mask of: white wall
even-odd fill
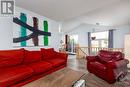
[[[130,33],[130,25],[122,26],[118,27],[106,26],[99,26],[88,24],[82,24],[77,27],[71,30],[64,33],[65,34],[71,35],[76,34],[79,36],[78,41],[81,47],[82,46],[88,46],[88,37],[87,32],[93,32],[93,29],[95,29],[95,32],[104,31],[111,29],[116,29],[114,32],[114,48],[124,48],[124,38],[125,34]]]
[[[8,49],[12,47],[12,37],[11,39],[12,35],[12,31],[13,27],[12,22],[12,18],[7,17],[9,18],[5,17],[0,17],[0,47],[1,51],[3,49]]]
[[[59,22],[57,22],[46,17],[42,16],[30,11],[17,7],[16,6],[16,12],[15,10],[16,14],[14,15],[18,17],[21,12],[25,13],[26,14],[30,17],[36,17],[41,20],[47,20],[49,25],[49,30],[52,34],[51,38],[50,36],[49,39],[49,46],[44,48],[52,47],[56,49],[57,50],[58,50],[60,43],[61,37],[61,33],[60,35],[58,30],[59,28]],[[18,29],[19,27],[19,25],[17,25],[12,22],[12,18],[10,17],[6,18],[8,17],[2,18],[4,17],[0,17],[0,31],[1,29],[0,34],[0,39],[1,41],[0,46],[0,50],[3,49],[11,49],[15,48],[13,46],[13,41],[12,43],[13,39],[13,29]],[[39,47],[26,47],[26,49],[37,49],[41,48],[41,46]],[[30,24],[33,24],[31,23],[27,22]],[[41,28],[40,26],[39,28]]]
[[[128,26],[129,25],[125,26],[117,27],[115,31],[114,32],[114,48],[124,48],[125,36],[126,34],[130,34],[130,25]]]
[[[80,45],[81,46],[88,46],[88,37],[87,32],[91,31],[92,30],[87,27],[85,27],[87,26],[83,24],[81,25],[80,26],[75,28],[72,30],[64,33],[70,35],[76,35],[74,34],[78,35],[78,42]]]

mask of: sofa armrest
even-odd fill
[[[65,53],[56,52],[56,56],[59,58],[67,60],[68,56],[68,55],[69,54]]]
[[[97,60],[97,56],[88,56],[87,55],[86,60],[91,62],[92,61],[96,61]]]
[[[114,61],[109,61],[107,64],[107,66],[113,68],[117,68],[125,66],[128,66],[126,65],[130,62],[126,59],[122,59],[124,60]]]

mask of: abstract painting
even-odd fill
[[[44,22],[42,24],[42,30],[41,28],[40,30],[41,26],[39,25],[39,19],[36,17],[31,17],[32,19],[31,21],[33,22],[29,22],[29,23],[33,23],[32,24],[28,24],[28,20],[28,18],[26,14],[24,13],[20,13],[20,17],[18,18],[19,17],[14,17],[13,20],[15,28],[14,27],[13,35],[14,33],[13,38],[13,44],[14,44],[13,46],[27,47],[28,46],[48,46],[49,44],[49,36],[51,36],[51,34],[48,30],[48,22],[47,20],[43,20],[41,21],[40,19],[40,22]],[[40,28],[38,27],[40,26]]]

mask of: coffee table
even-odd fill
[[[24,87],[71,87],[79,80],[83,78],[81,77],[83,77],[88,74],[86,74],[86,73],[73,70],[69,68],[64,68],[62,69],[57,71],[41,78],[30,83],[23,86]]]

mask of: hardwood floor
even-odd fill
[[[76,57],[74,56],[69,56],[68,60],[67,64],[68,62],[67,67],[72,69],[75,70],[83,72],[87,72],[86,65],[86,60],[84,59],[76,59]]]
[[[70,87],[77,81],[81,78],[87,75],[86,73],[81,72],[73,70],[69,68],[65,68],[61,69],[48,75],[47,75],[44,77],[30,83],[22,87]]]
[[[130,87],[130,73],[128,73],[127,78],[126,80],[121,82],[117,82],[113,84],[109,84],[105,81],[90,73],[88,73],[86,66],[86,59],[76,59],[76,57],[74,56],[69,56],[68,60],[68,64],[67,67],[74,70],[87,73],[87,75],[83,78],[86,82],[86,87]],[[38,86],[39,84],[43,84],[43,82],[42,82],[38,80],[39,81],[38,84],[37,86],[37,83],[37,82],[31,85],[27,86],[24,87],[50,87],[48,86]],[[51,80],[52,80],[55,78],[50,78],[49,75],[45,77],[49,77],[47,78],[49,83],[47,84],[51,84]],[[62,86],[56,86],[57,85],[58,84],[62,84],[60,82],[56,84],[55,85],[55,86],[55,87],[60,87]],[[60,77],[55,80],[53,81],[55,82],[57,80],[62,79]],[[62,72],[61,76],[65,75],[63,73]],[[57,76],[57,74],[55,75],[55,74],[54,72],[54,76],[56,76]],[[45,78],[40,78],[43,79]],[[70,80],[65,80],[68,81]],[[54,87],[54,86],[51,86],[53,87]]]

